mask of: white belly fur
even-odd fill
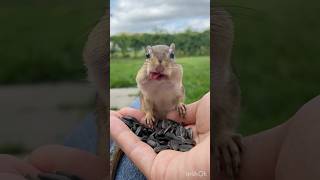
[[[168,80],[162,80],[158,81],[154,80],[156,81],[149,81],[144,84],[140,87],[141,92],[144,96],[149,98],[152,103],[154,107],[155,115],[156,116],[160,118],[164,118],[163,116],[167,114],[167,113],[175,108],[178,102],[177,99],[179,96],[183,96],[181,88],[177,83],[172,82]]]

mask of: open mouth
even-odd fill
[[[164,74],[159,72],[150,72],[149,77],[151,80],[160,80],[165,79],[168,77]]]

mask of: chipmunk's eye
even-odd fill
[[[150,58],[150,54],[148,53],[145,55],[148,60]]]
[[[170,58],[173,59],[174,59],[175,55],[174,57],[174,53],[170,53]]]

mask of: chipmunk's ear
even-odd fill
[[[170,53],[175,51],[175,44],[173,43],[171,43],[169,50]]]
[[[175,44],[173,43],[172,42],[169,48],[169,55],[171,59],[174,59],[175,57],[174,53],[175,51]]]
[[[152,52],[152,48],[149,44],[147,47],[146,45],[145,52],[146,57],[148,60],[151,56]]]

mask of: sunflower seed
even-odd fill
[[[180,145],[179,148],[180,151],[184,152],[189,150],[194,146],[190,145]]]
[[[161,121],[161,128],[164,129],[167,127],[166,121]]]
[[[161,145],[156,147],[155,146],[154,151],[157,153],[163,150],[169,149],[170,148],[166,145]]]
[[[122,119],[125,119],[130,121],[137,122],[137,119],[135,117],[129,116],[123,116]]]
[[[195,145],[195,141],[191,139],[185,139],[183,142],[184,144]]]
[[[180,129],[178,128],[176,128],[174,133],[176,136],[180,136]]]
[[[157,142],[154,141],[150,139],[148,141],[147,139],[147,144],[148,144],[153,148],[157,146]]]
[[[144,142],[146,142],[148,140],[148,136],[143,136],[139,138],[141,139],[140,140]]]
[[[184,127],[180,126],[180,132],[182,137],[187,138],[186,135],[187,135],[186,130]]]
[[[125,116],[121,118],[124,123],[144,142],[151,146],[154,150],[157,153],[163,150],[168,149],[176,150],[181,151],[187,151],[191,149],[196,143],[192,138],[192,128],[185,129],[182,124],[169,119],[163,120],[158,120],[153,128],[149,128],[141,124],[133,117]]]
[[[168,131],[172,126],[173,125],[168,125],[166,129],[165,129],[163,133],[166,134]]]
[[[168,144],[169,144],[170,148],[173,150],[178,150],[179,148],[179,142],[174,140],[170,140]]]
[[[135,133],[138,137],[141,131],[142,127],[142,126],[139,126],[135,132]]]
[[[165,136],[171,139],[178,140],[179,140],[175,134],[171,133],[166,133]]]
[[[187,131],[188,137],[189,139],[193,139],[193,132],[191,128],[188,128]]]
[[[122,119],[123,122],[130,128],[132,126],[132,122],[126,119]]]

